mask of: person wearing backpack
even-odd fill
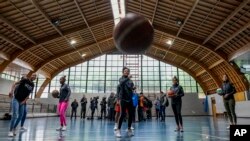
[[[167,115],[165,113],[166,105],[168,102],[168,100],[165,94],[161,91],[160,94],[160,113],[161,121],[165,121],[165,116]]]
[[[235,111],[235,100],[234,95],[236,92],[236,91],[233,85],[230,81],[227,74],[224,74],[223,76],[222,93],[224,105],[227,112],[228,117],[230,121],[231,126],[232,125],[236,125],[237,123],[237,117]],[[231,127],[229,126],[226,128],[228,129]]]

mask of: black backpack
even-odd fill
[[[147,102],[147,104],[146,104],[148,108],[152,108],[153,106],[153,105],[152,101],[145,97],[145,98]]]

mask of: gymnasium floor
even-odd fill
[[[204,116],[202,117],[184,117],[184,133],[178,133],[174,132],[175,127],[174,118],[172,117],[167,117],[165,122],[159,122],[154,119],[149,121],[134,124],[135,130],[135,136],[130,138],[126,136],[126,128],[124,124],[122,131],[122,138],[118,139],[114,137],[113,126],[114,126],[113,122],[108,121],[94,120],[93,121],[76,119],[78,120],[68,120],[68,126],[66,132],[58,132],[54,129],[58,127],[58,118],[55,117],[51,118],[41,118],[27,119],[26,126],[29,129],[25,132],[19,132],[15,138],[11,138],[7,137],[7,130],[9,127],[9,122],[5,121],[0,121],[0,141],[6,141],[10,140],[15,141],[77,141],[118,141],[122,140],[127,141],[225,141],[229,140],[229,130],[226,129],[228,123],[222,118],[212,119],[214,118]],[[239,124],[248,123],[250,122],[250,119],[244,118],[239,118]]]

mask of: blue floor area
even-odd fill
[[[226,128],[228,125],[227,121],[223,118],[215,118],[207,116],[202,116],[200,117],[184,117],[184,133],[178,133],[174,132],[175,126],[174,117],[167,117],[165,122],[161,122],[154,119],[143,122],[133,124],[135,136],[131,137],[126,137],[126,128],[128,124],[124,123],[122,129],[122,138],[119,139],[114,136],[114,130],[113,132],[114,123],[109,121],[103,120],[80,120],[82,119],[71,120],[68,118],[68,122],[67,131],[59,132],[55,130],[58,126],[58,117],[46,118],[41,118],[27,119],[25,125],[28,129],[27,131],[23,132],[18,131],[17,136],[13,138],[7,137],[9,125],[9,121],[0,121],[0,141],[6,141],[10,140],[17,141],[124,141],[189,141],[225,141],[229,140],[229,132]],[[239,120],[239,124],[245,124],[250,123],[250,119],[240,118]]]

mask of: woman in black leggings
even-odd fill
[[[177,77],[175,75],[172,79],[172,84],[173,82],[172,88],[171,86],[170,90],[173,90],[175,94],[173,95],[175,96],[171,97],[171,101],[172,107],[174,114],[177,127],[175,131],[177,132],[178,131],[183,132],[183,124],[181,112],[182,104],[182,96],[184,96],[184,92],[182,86],[179,85],[179,82]]]
[[[119,96],[121,112],[118,124],[118,130],[116,130],[116,134],[115,132],[116,137],[121,137],[121,133],[120,131],[122,124],[123,121],[126,115],[126,109],[128,112],[128,136],[133,136],[133,131],[132,133],[131,127],[134,111],[133,103],[132,99],[133,95],[133,89],[134,85],[132,81],[128,76],[129,76],[130,70],[126,67],[124,67],[122,71],[123,71],[123,75],[119,80],[119,85],[117,91],[118,96]]]

